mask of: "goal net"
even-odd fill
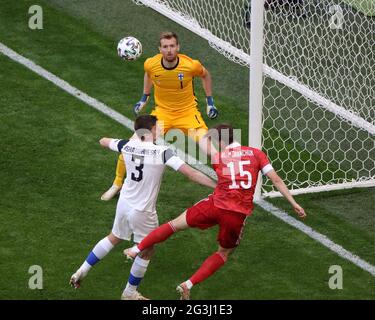
[[[375,185],[375,43],[375,0],[347,0],[343,1],[325,0],[264,0],[263,97],[263,108],[262,147],[272,161],[273,165],[294,194],[354,187]],[[210,45],[230,60],[245,66],[250,66],[251,0],[132,0],[138,4],[146,5],[185,27],[208,41]],[[279,195],[265,178],[262,185],[262,194],[266,196]],[[250,120],[249,129],[251,135],[252,125]]]

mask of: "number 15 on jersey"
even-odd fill
[[[245,160],[247,161],[232,162],[228,162],[227,166],[230,170],[231,177],[232,183],[229,187],[229,189],[238,189],[241,187],[244,189],[250,189],[252,185],[252,177],[250,172],[244,169],[245,164],[246,165],[250,165],[250,160]],[[246,177],[247,177],[247,181],[242,180],[237,182],[236,177],[237,176],[238,178],[238,172],[241,178]],[[238,166],[238,168],[235,167]]]

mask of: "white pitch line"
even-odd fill
[[[132,131],[134,127],[134,122],[129,119],[121,114],[112,109],[103,103],[91,97],[85,93],[76,88],[72,86],[67,82],[53,74],[36,64],[32,61],[20,55],[0,42],[0,52],[7,56],[11,59],[23,65],[27,68],[31,70],[42,77],[48,80],[63,90],[99,111],[110,117],[112,119],[120,123]]]
[[[272,204],[264,200],[260,200],[256,202],[259,206],[265,210],[278,218],[288,224],[299,230],[337,254],[341,257],[349,261],[358,266],[364,270],[375,276],[375,267],[347,250],[346,249],[330,240],[328,237],[314,230],[310,227],[301,222],[287,214],[286,212],[276,207]]]
[[[0,52],[14,61],[19,63],[51,82],[63,90],[82,101],[88,105],[101,112],[134,132],[134,122],[121,114],[115,111],[103,103],[90,96],[53,74],[26,58],[20,55],[0,42]],[[359,257],[348,251],[325,236],[315,231],[301,222],[288,215],[286,212],[281,210],[264,200],[260,200],[255,202],[265,210],[283,221],[299,230],[337,254],[341,257],[349,261],[366,271],[375,276],[375,267],[370,264]],[[190,163],[195,162],[194,166],[206,174],[215,178],[216,175],[213,169],[199,162],[194,158],[185,153],[185,157]],[[184,155],[179,149],[179,155]]]

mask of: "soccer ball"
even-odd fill
[[[130,36],[129,36],[120,40],[117,47],[118,56],[123,59],[128,61],[135,60],[141,56],[142,52],[142,45],[140,41],[134,37]]]

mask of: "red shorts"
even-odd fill
[[[217,239],[221,247],[229,249],[238,246],[241,239],[247,216],[243,213],[225,210],[214,206],[213,200],[212,196],[209,196],[188,209],[187,210],[186,218],[188,226],[203,229],[211,227],[215,225],[219,225],[219,231]]]

